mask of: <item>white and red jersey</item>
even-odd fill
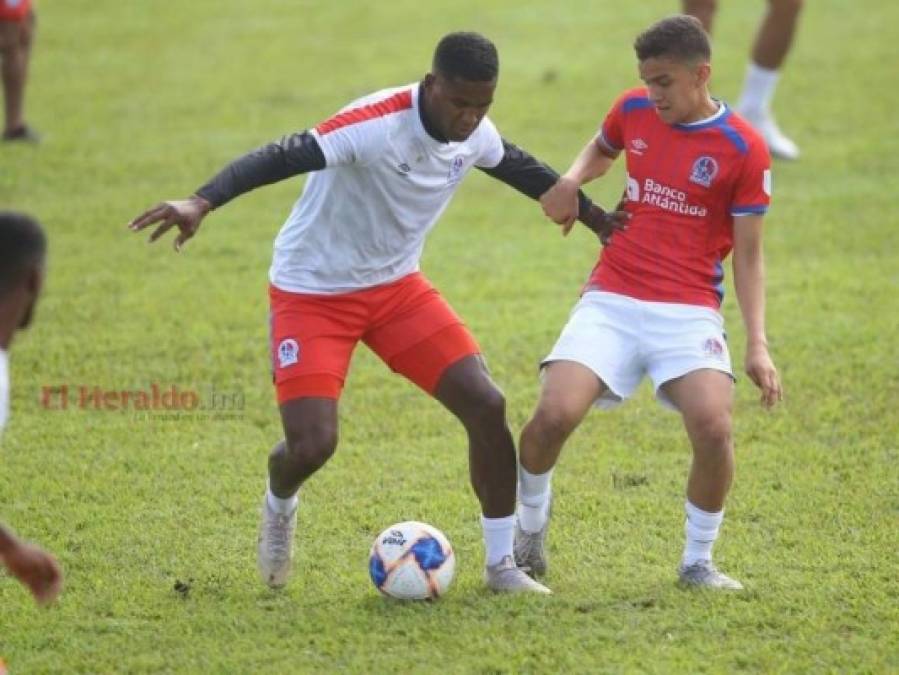
[[[626,154],[626,209],[632,216],[626,231],[616,233],[604,249],[587,285],[646,301],[682,303],[719,308],[723,295],[723,262],[733,247],[733,216],[766,213],[771,193],[770,158],[764,141],[752,127],[723,103],[711,118],[691,124],[666,124],[658,115],[644,88],[635,88],[621,95],[605,119],[596,142]]]
[[[418,270],[425,237],[446,207],[460,181],[473,166],[492,168],[499,164],[505,154],[501,137],[490,120],[485,117],[466,141],[443,143],[429,136],[422,123],[419,108],[419,84],[381,91],[356,101],[311,130],[325,156],[326,168],[309,175],[303,192],[275,240],[270,280],[276,287],[289,292],[328,294],[348,292],[388,283]]]

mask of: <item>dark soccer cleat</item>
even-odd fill
[[[35,130],[27,125],[23,125],[15,129],[9,130],[4,132],[2,138],[4,142],[15,142],[17,141],[38,144],[41,140],[41,135]]]

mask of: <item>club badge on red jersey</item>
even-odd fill
[[[719,169],[716,160],[708,155],[703,155],[696,159],[693,164],[689,180],[692,182],[702,186],[708,188],[717,174]]]

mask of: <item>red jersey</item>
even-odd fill
[[[626,210],[632,215],[627,231],[614,234],[591,274],[588,286],[648,301],[681,303],[719,308],[723,295],[723,262],[733,247],[733,216],[766,213],[771,193],[770,158],[764,141],[752,127],[722,102],[715,116],[693,124],[666,124],[658,115],[644,88],[635,88],[621,95],[606,117],[596,143],[626,153]]]
[[[31,5],[31,0],[0,0],[0,21],[21,21],[28,15]]]

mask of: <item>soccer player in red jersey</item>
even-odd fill
[[[635,46],[643,86],[622,93],[609,112],[598,135],[588,143],[559,182],[541,199],[546,213],[567,230],[574,220],[578,187],[605,174],[619,154],[626,153],[625,210],[632,215],[627,231],[615,234],[604,249],[565,328],[543,365],[543,385],[536,410],[523,430],[520,445],[519,504],[515,548],[517,562],[539,574],[546,571],[545,543],[551,497],[550,477],[564,443],[592,406],[609,407],[631,396],[644,376],[649,375],[660,401],[680,413],[693,448],[693,461],[687,485],[686,545],[679,572],[682,583],[737,590],[741,584],[719,572],[712,563],[711,550],[723,518],[723,504],[734,474],[731,426],[733,379],[722,317],[718,311],[722,298],[723,261],[732,249],[736,292],[748,335],[745,368],[769,408],[782,398],[780,381],[768,351],[764,321],[764,271],[762,251],[762,223],[771,192],[768,151],[756,131],[723,103],[709,96],[710,54],[708,36],[694,17],[676,16],[656,23],[637,38]]]
[[[0,433],[8,416],[9,392],[8,359],[7,354],[16,332],[30,324],[43,283],[46,240],[43,231],[37,222],[24,214],[0,210]],[[38,602],[47,603],[56,598],[62,586],[62,575],[57,563],[51,555],[33,544],[21,540],[0,522],[0,563],[14,576],[26,585]]]
[[[285,438],[272,449],[258,545],[258,566],[264,582],[275,587],[285,584],[290,573],[300,485],[329,460],[337,445],[337,406],[354,348],[361,340],[394,370],[438,400],[461,421],[468,434],[471,483],[481,503],[486,556],[485,582],[491,589],[504,592],[550,592],[515,566],[512,554],[516,484],[516,460],[513,440],[506,422],[504,397],[490,376],[473,336],[418,268],[424,241],[465,175],[474,167],[536,199],[555,184],[559,175],[501,137],[486,114],[492,102],[499,70],[495,45],[475,32],[445,35],[436,48],[432,70],[421,82],[381,91],[358,100],[310,130],[286,136],[235,161],[187,200],[162,203],[135,219],[130,225],[135,231],[159,222],[151,241],[177,225],[176,249],[193,236],[206,213],[250,189],[301,173],[313,172],[276,240],[270,278],[272,368]],[[603,238],[617,226],[617,216],[607,216],[580,192],[577,216]]]
[[[767,9],[756,33],[750,56],[742,91],[736,107],[740,114],[760,132],[772,154],[778,158],[794,160],[799,158],[800,152],[796,143],[782,132],[776,122],[771,111],[771,104],[780,75],[780,70],[792,44],[804,0],[767,0]],[[718,0],[682,0],[683,11],[699,19],[708,33],[712,32],[712,23],[717,10]]]
[[[5,124],[2,137],[4,141],[24,141],[37,142],[40,136],[24,122],[24,94],[27,78],[35,21],[31,0],[0,0],[0,78],[3,84],[5,111]]]

